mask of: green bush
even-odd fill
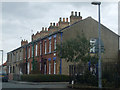
[[[93,75],[92,75],[90,71],[86,71],[83,75],[78,75],[76,78],[77,81],[75,82],[77,83],[89,85],[96,86],[98,85],[98,81],[97,76]]]
[[[47,75],[35,74],[32,74],[28,75],[22,75],[21,78],[22,81],[37,82],[69,82],[70,78],[68,75]]]
[[[39,70],[33,70],[29,73],[32,74],[41,74],[41,71]]]
[[[102,77],[103,81],[102,79],[103,83],[102,82],[103,86],[104,87],[116,87],[116,88],[120,87],[120,74],[118,73],[119,72],[114,69],[110,69],[112,70],[104,70],[102,73]]]

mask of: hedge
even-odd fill
[[[35,74],[31,74],[29,75],[22,75],[21,78],[22,81],[35,82],[69,82],[70,80],[70,76],[66,75],[49,75]]]

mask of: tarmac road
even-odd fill
[[[68,83],[66,82],[42,82],[38,83],[32,82],[22,82],[16,81],[18,82],[14,81],[11,81],[7,82],[3,82],[2,84],[2,88],[67,88]]]

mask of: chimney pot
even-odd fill
[[[53,26],[55,26],[55,23],[53,23]]]
[[[45,31],[47,31],[47,27],[45,27]]]
[[[61,21],[61,17],[60,16],[59,21]]]
[[[63,18],[63,22],[65,22],[65,18]]]
[[[71,15],[72,17],[74,12],[72,11],[71,11]]]
[[[52,23],[50,23],[50,26],[52,26]]]
[[[44,27],[42,27],[42,31],[44,31]]]
[[[80,17],[80,13],[79,11],[79,15]]]
[[[75,12],[75,16],[77,16],[77,12]]]
[[[68,18],[66,18],[66,22],[68,22]]]
[[[58,23],[56,23],[56,26],[58,26]]]

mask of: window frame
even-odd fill
[[[36,42],[35,47],[35,56],[37,56],[37,54],[38,46]]]
[[[45,40],[45,47],[44,45],[45,49],[45,52],[43,53],[47,54],[47,42]]]
[[[49,61],[49,74],[51,74],[51,61]]]
[[[51,48],[52,50],[52,42],[50,38],[49,43],[49,53],[53,52],[52,51]]]
[[[56,49],[57,41],[55,37],[54,40],[54,52]]]

